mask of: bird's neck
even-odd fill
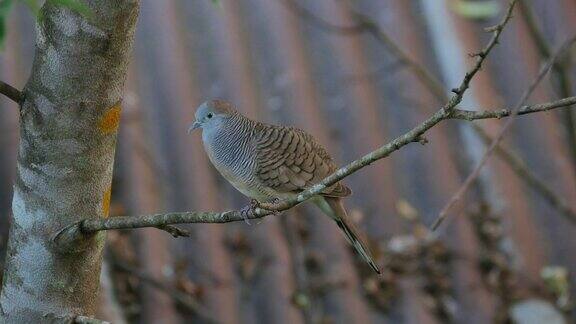
[[[238,144],[243,141],[250,138],[256,126],[257,122],[253,121],[238,113],[234,113],[233,115],[223,120],[216,130],[212,136],[216,139],[221,140],[225,140],[231,142],[237,142],[233,144]]]
[[[203,139],[206,150],[211,160],[217,167],[220,166],[234,167],[253,162],[249,161],[250,152],[253,148],[252,143],[254,131],[257,126],[257,122],[251,120],[237,113],[225,119],[216,127],[214,127],[207,132],[203,130]]]

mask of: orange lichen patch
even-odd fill
[[[104,194],[103,198],[102,207],[103,216],[104,218],[108,218],[109,217],[111,198],[112,186],[110,186],[106,191]]]
[[[118,128],[120,120],[121,106],[119,102],[108,110],[101,119],[98,126],[102,133],[107,134],[115,133]]]

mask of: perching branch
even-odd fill
[[[131,229],[147,227],[164,227],[175,224],[200,223],[226,223],[260,218],[289,209],[319,194],[326,188],[378,160],[386,157],[410,143],[419,142],[424,133],[442,121],[450,119],[459,119],[464,114],[473,120],[478,119],[498,118],[506,116],[499,116],[490,117],[484,112],[463,111],[456,109],[448,113],[445,106],[422,123],[382,147],[339,169],[319,183],[304,191],[293,199],[281,201],[277,203],[261,203],[259,207],[253,208],[248,206],[241,210],[233,210],[222,212],[179,212],[155,214],[142,216],[122,216],[103,219],[89,219],[73,224],[57,233],[54,240],[56,244],[62,246],[73,245],[85,235],[95,233],[99,231],[117,229]],[[547,110],[569,106],[576,102],[576,97],[571,97],[553,102],[524,107],[525,114],[543,111],[542,107],[548,107]],[[509,111],[505,109],[497,111]]]
[[[23,99],[23,95],[22,92],[10,85],[2,81],[0,81],[0,93],[4,95],[13,101],[18,104],[22,104],[21,103]]]
[[[326,188],[380,159],[384,158],[412,142],[420,142],[426,132],[444,120],[455,119],[471,120],[509,117],[514,109],[503,109],[485,112],[462,110],[456,108],[461,101],[473,78],[480,69],[484,61],[494,47],[504,27],[510,19],[515,0],[510,6],[504,19],[497,25],[491,29],[493,35],[487,46],[477,55],[476,64],[466,75],[458,88],[454,89],[454,94],[446,104],[423,122],[390,142],[341,168],[315,185],[302,192],[292,199],[271,203],[262,203],[257,207],[248,206],[240,210],[233,210],[222,212],[178,212],[140,216],[124,216],[105,219],[87,219],[69,226],[60,231],[54,238],[56,245],[60,246],[73,245],[87,235],[105,230],[118,229],[129,229],[147,227],[160,227],[172,224],[197,223],[225,223],[260,218],[289,209],[319,194]],[[576,101],[576,97],[569,97],[558,101],[521,107],[521,113],[525,114],[544,111],[573,105]]]

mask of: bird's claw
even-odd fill
[[[255,199],[251,199],[250,202],[250,206],[255,210],[256,208],[260,208],[260,203],[259,201]]]
[[[261,203],[255,199],[251,199],[249,205],[241,209],[240,213],[246,224],[252,225],[250,219],[254,218],[257,210],[258,209],[266,210],[270,212],[274,215],[279,215],[281,212],[275,209],[267,209],[266,207],[267,203]],[[274,198],[268,203],[273,205],[278,204],[281,200],[278,198]]]
[[[274,215],[276,216],[280,214],[281,212],[274,207],[279,204],[281,201],[281,199],[276,197],[276,198],[271,199],[270,201],[265,204],[258,206],[261,208],[266,210],[270,212]]]
[[[255,207],[252,206],[252,202],[251,201],[251,205],[245,207],[240,210],[240,213],[245,223],[249,225],[253,225],[252,224],[250,221],[251,216],[255,215],[254,214]]]

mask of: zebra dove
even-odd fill
[[[188,131],[202,127],[202,138],[204,147],[210,160],[218,171],[238,190],[247,197],[262,202],[269,202],[278,199],[288,199],[325,178],[337,169],[332,159],[325,149],[309,134],[297,128],[271,125],[249,119],[236,111],[230,103],[220,100],[211,100],[200,105],[195,114],[195,121]],[[353,222],[349,219],[341,198],[351,195],[351,190],[340,182],[327,188],[319,195],[311,199],[325,214],[332,218],[341,229],[347,239],[366,262],[378,273],[380,272],[369,251],[358,235]]]

